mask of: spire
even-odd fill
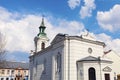
[[[44,15],[42,18],[41,26],[40,24],[38,36],[40,37],[41,36],[46,36],[45,30],[46,28],[44,24]]]
[[[45,27],[44,22],[44,17],[43,15],[42,20],[40,27]]]

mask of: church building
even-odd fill
[[[35,51],[32,52],[30,58],[30,80],[116,80],[116,76],[114,76],[114,72],[112,68],[113,61],[112,60],[105,57],[101,57],[104,55],[104,47],[106,46],[104,42],[97,41],[89,34],[91,33],[87,33],[80,36],[71,36],[67,34],[57,34],[49,46],[48,42],[49,44],[49,40],[46,33],[45,32],[46,27],[44,23],[44,18],[43,18],[40,26],[38,35],[34,38],[35,46]]]

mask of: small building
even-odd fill
[[[114,73],[114,79],[116,80],[120,80],[120,55],[113,50],[111,50],[104,52],[104,53],[103,57],[107,58],[113,61],[112,68],[112,69]]]
[[[29,68],[29,64],[28,63],[20,62],[7,62],[9,61],[5,62],[5,65],[1,68],[0,69],[0,80],[28,80]]]
[[[36,36],[34,40],[35,44],[35,52],[32,52],[30,58],[30,80],[115,80],[114,76],[114,72],[113,65],[114,61],[105,57],[103,57],[104,53],[105,43],[103,42],[97,41],[88,33],[84,34],[80,36],[72,36],[65,34],[57,34],[55,38],[53,40],[49,46],[48,43],[49,40],[45,31],[44,19],[42,19],[42,22],[39,28],[39,32],[37,36]]]

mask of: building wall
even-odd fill
[[[91,55],[92,56],[99,57],[97,56],[102,56],[103,52],[103,46],[98,45],[84,42],[77,40],[69,40],[71,41],[67,40],[65,44],[66,44],[65,47],[66,51],[65,49],[66,54],[63,55],[65,55],[66,63],[65,69],[65,73],[67,73],[66,76],[66,78],[65,80],[74,80],[72,79],[77,80],[77,74],[76,61],[77,61],[85,57]],[[92,54],[88,53],[88,48],[92,48],[93,51]],[[69,78],[67,78],[68,77],[69,75]],[[68,49],[69,48],[71,49]]]
[[[105,80],[104,74],[110,74],[110,80],[114,80],[113,73],[110,71],[103,71],[103,69],[107,66],[111,67],[111,64],[107,63],[99,63],[101,64],[97,63],[92,63],[92,64],[88,62],[86,63],[84,63],[83,66],[85,66],[84,69],[84,80],[89,80],[88,75],[89,77],[88,70],[88,69],[92,67],[93,68],[95,69],[96,75],[96,80]]]
[[[120,69],[119,71],[120,67],[120,56],[114,51],[112,51],[107,54],[103,56],[105,57],[112,60],[113,62],[112,68],[114,73],[114,75],[117,79],[117,75],[120,74]]]
[[[31,57],[30,60],[31,58],[31,70],[30,68],[31,72],[31,76],[30,80],[79,80],[78,77],[77,66],[76,62],[81,59],[85,57],[90,56],[98,57],[103,55],[103,47],[104,46],[95,44],[84,42],[85,41],[74,40],[76,39],[72,40],[67,39],[64,41],[60,41],[57,43],[51,45],[50,49],[42,50],[44,51],[39,52]],[[91,64],[93,65],[89,64],[84,64],[80,66],[83,66],[84,74],[83,78],[80,79],[88,80],[88,77],[85,76],[88,75],[88,69],[93,66],[97,71],[96,73],[97,75],[97,80],[100,80],[100,69],[98,64],[97,63]],[[61,62],[61,71],[58,73],[56,73],[56,61],[55,63],[56,59],[55,58],[58,54],[59,53],[60,53],[62,57],[60,58],[62,59]],[[101,67],[102,69],[106,66],[108,66],[112,67],[107,63],[103,64],[100,64],[103,66]],[[88,48],[92,48],[92,52],[91,55],[88,51]],[[44,69],[45,67],[44,63],[46,60],[46,73],[44,73]],[[104,75],[102,75],[102,79],[104,80]],[[114,75],[110,72],[107,73],[111,73],[109,74]],[[111,80],[112,80],[113,77],[111,77]],[[104,73],[106,72],[102,72],[102,74]]]
[[[24,79],[28,80],[25,78],[27,78],[29,73],[28,70],[18,69],[0,69],[0,80],[8,80],[15,79],[17,77],[15,76],[19,74],[22,75],[22,80]],[[13,73],[13,71],[14,71],[14,72]],[[18,73],[18,71],[19,71],[19,72]]]
[[[29,79],[34,80],[58,80],[56,79],[60,80],[57,78],[57,75],[55,69],[55,58],[58,54],[58,53],[62,54],[60,55],[63,56],[63,42],[59,42],[61,43],[58,43],[52,46],[50,50],[48,51],[44,51],[46,52],[39,53],[35,56],[29,59],[31,59],[31,63],[30,61],[31,65],[30,67],[31,73],[31,78]],[[44,64],[45,64],[46,61],[46,69],[44,73],[45,66]],[[62,70],[61,72],[58,74],[61,74]]]
[[[33,72],[31,75],[31,79],[34,80],[44,80],[51,79],[51,74],[50,73],[52,68],[51,67],[51,61],[52,61],[50,53],[45,53],[47,54],[39,54],[39,55],[34,57],[33,62],[32,70],[33,68],[32,72]],[[46,71],[45,68],[45,60],[46,62]]]

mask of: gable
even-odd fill
[[[103,71],[106,72],[111,72],[113,70],[109,67],[107,65],[104,69],[103,67]]]
[[[77,62],[89,61],[98,61],[98,58],[92,56],[88,56],[86,57],[81,59]]]

